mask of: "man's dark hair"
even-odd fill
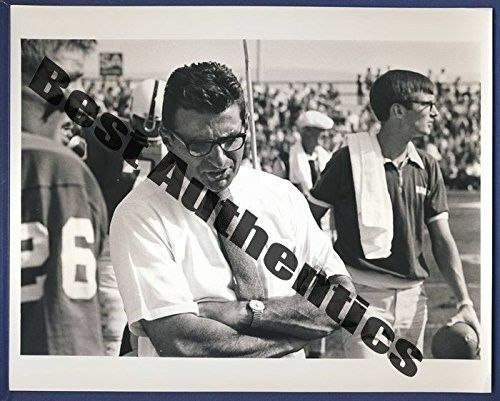
[[[414,93],[423,92],[429,94],[434,94],[434,85],[430,79],[419,73],[406,70],[391,70],[382,75],[374,82],[370,92],[370,104],[373,111],[378,120],[382,122],[387,121],[390,115],[390,109],[393,104],[398,103],[403,104],[406,108]]]
[[[162,122],[165,127],[174,129],[175,114],[179,108],[195,111],[199,113],[207,113],[220,114],[233,104],[237,104],[240,109],[240,118],[245,124],[246,110],[243,91],[240,83],[229,67],[216,62],[202,62],[184,66],[175,70],[169,78],[166,85],[163,103]]]
[[[42,39],[21,39],[22,83],[26,86],[31,80],[45,56],[50,58],[62,49],[66,49],[71,50],[75,49],[80,50],[86,55],[93,51],[97,43],[97,40],[64,40]]]

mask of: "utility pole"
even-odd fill
[[[257,83],[260,83],[261,81],[261,43],[260,39],[257,39],[256,48],[257,55],[256,60],[257,58],[256,73],[256,79]]]

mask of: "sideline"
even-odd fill
[[[95,124],[94,134],[100,142],[110,150],[117,151],[121,150],[123,143],[122,137],[130,134],[128,128],[118,117],[106,112],[99,117],[104,130],[97,126],[99,108],[94,100],[83,91],[75,90],[66,98],[62,89],[69,87],[70,78],[63,69],[45,56],[28,86],[36,93],[52,105],[64,110],[68,116],[75,124],[88,128]],[[226,231],[233,218],[239,215],[238,206],[228,199],[224,200],[217,194],[204,187],[202,183],[195,178],[191,178],[181,197],[181,189],[186,178],[187,164],[170,151],[149,174],[147,178],[164,187],[167,194],[182,202],[183,206],[207,222],[219,203],[221,207],[216,218],[214,226],[220,234],[229,237]],[[330,278],[305,263],[300,269],[292,288],[314,305],[319,308],[330,293],[332,294],[325,311],[330,318],[352,334],[356,331],[370,303],[358,295],[354,296],[340,284],[330,284]],[[389,325],[380,319],[372,316],[365,321],[361,331],[362,341],[375,352],[381,354],[388,354],[389,361],[398,371],[409,377],[414,377],[418,369],[415,361],[421,362],[423,358],[422,352],[411,342],[403,338],[395,338],[395,333]],[[266,232],[256,224],[258,218],[246,209],[229,239],[242,250],[252,231],[255,231],[245,250],[255,261],[259,258],[269,238]],[[286,281],[291,279],[297,268],[297,258],[289,248],[279,242],[271,244],[264,257],[264,264],[269,271],[278,278]],[[132,135],[122,154],[125,161],[137,169],[136,160],[144,147]],[[344,317],[340,317],[341,313],[349,303],[349,308]],[[390,347],[385,343],[393,344],[396,352],[390,352]],[[202,202],[198,200],[203,193]]]

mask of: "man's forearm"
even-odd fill
[[[433,253],[439,268],[448,285],[450,286],[460,305],[459,309],[450,320],[448,324],[458,321],[462,321],[471,325],[479,336],[481,332],[480,325],[476,313],[470,300],[464,277],[461,260],[447,220],[437,220],[428,226],[432,244]]]
[[[432,245],[433,255],[444,278],[450,287],[459,302],[469,298],[469,296],[463,273],[463,269],[458,250],[454,241],[440,239],[433,241]]]
[[[301,295],[297,294],[289,297],[275,298],[268,300],[262,319],[256,323],[256,328],[272,332],[285,333],[308,340],[321,338],[327,336],[338,326],[326,313],[323,309],[318,308]]]
[[[151,321],[141,321],[144,328],[160,356],[179,357],[251,357],[256,358],[281,357],[305,347],[306,341],[290,336],[282,336],[269,338],[246,335],[242,334],[230,327],[214,320],[201,317],[190,314],[181,314]]]
[[[308,340],[321,338],[331,333],[336,326],[335,322],[322,310],[313,305],[299,294],[293,296],[274,298],[264,301],[266,307],[261,319],[252,326],[252,312],[248,309],[246,301],[235,301],[199,303],[200,313],[231,327],[239,332],[259,332],[263,330],[270,333],[277,333],[294,336]]]
[[[443,246],[439,246],[433,247],[433,253],[439,268],[445,280],[452,290],[458,301],[461,301],[469,298],[468,290],[466,286],[461,262],[458,251],[451,249],[447,244],[443,244]]]

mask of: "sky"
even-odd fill
[[[386,67],[410,69],[426,74],[429,68],[435,74],[444,66],[450,81],[460,75],[463,81],[480,81],[481,60],[481,50],[478,42],[405,42],[357,41],[328,41],[324,40],[306,41],[284,41],[260,40],[260,79],[266,81],[289,81],[354,80],[357,73],[363,74],[370,65],[375,73],[378,67],[385,71]],[[122,52],[124,61],[124,78],[139,79],[150,77],[166,78],[174,68],[196,61],[213,60],[227,64],[241,77],[244,73],[244,57],[242,41],[236,40],[99,40],[97,52]],[[257,76],[257,41],[251,39],[249,43],[249,55],[253,79]],[[99,73],[97,53],[89,61],[86,76],[96,77]]]

